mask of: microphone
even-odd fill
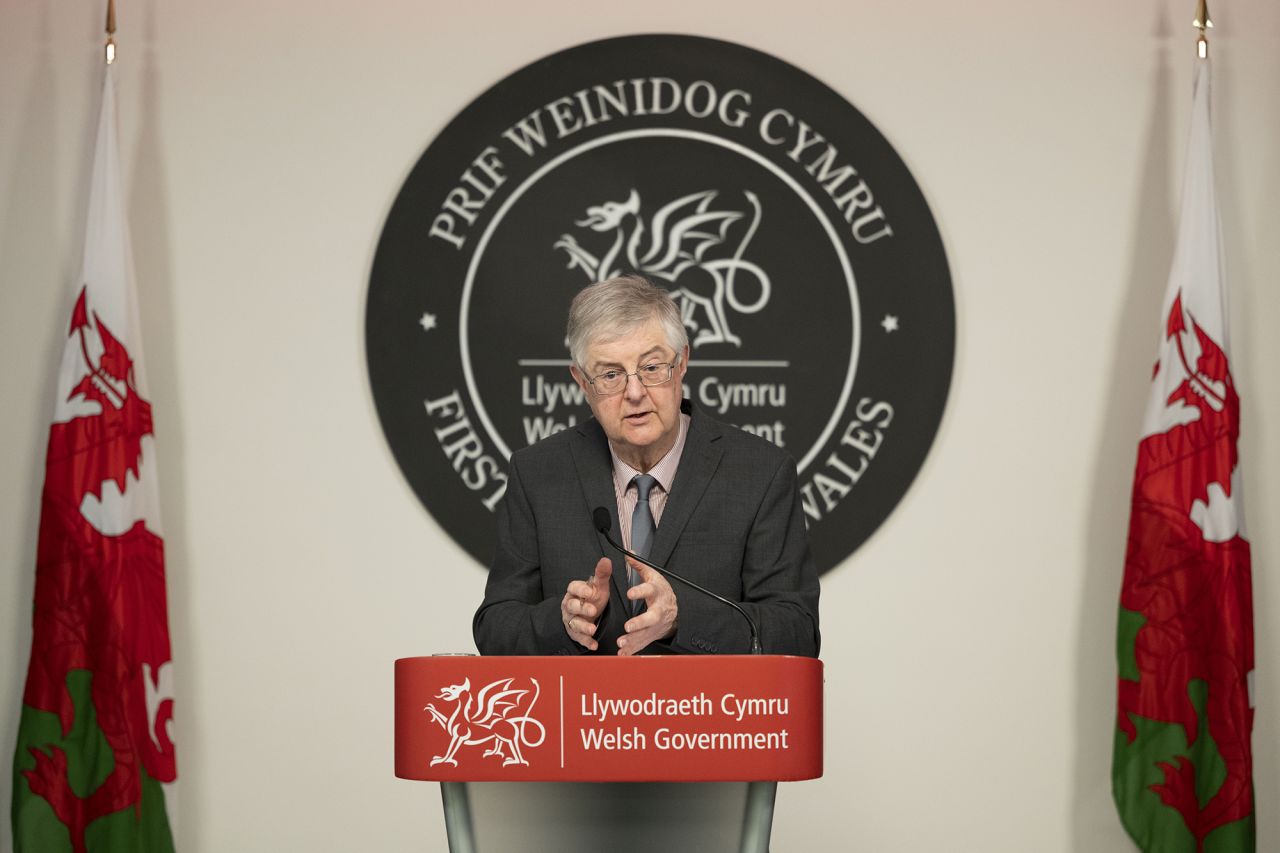
[[[610,512],[602,506],[593,510],[593,521],[597,531],[601,533],[609,544],[622,553],[655,570],[664,576],[675,580],[734,609],[746,619],[751,633],[751,654],[758,655],[763,654],[757,623],[738,603],[709,590],[690,580],[664,567],[659,566],[625,548],[613,539],[610,534],[612,525]]]

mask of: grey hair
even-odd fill
[[[688,344],[688,336],[677,304],[669,292],[638,275],[624,275],[588,285],[577,294],[570,305],[566,334],[566,340],[573,363],[584,372],[588,346],[595,341],[617,339],[653,319],[658,319],[664,330],[667,344],[679,355]]]

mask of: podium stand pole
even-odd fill
[[[440,782],[448,845],[450,853],[477,853],[473,830],[470,804],[466,782],[453,782],[444,781]]]
[[[495,850],[544,848],[535,840],[539,829],[556,833],[558,853],[578,853],[598,849],[598,838],[611,838],[610,853],[652,853],[653,849],[698,849],[755,853],[769,853],[778,782],[812,779],[822,776],[823,689],[821,660],[790,656],[688,655],[620,658],[587,656],[435,656],[398,659],[395,668],[395,772],[400,778],[440,782],[449,853],[491,853]],[[564,832],[574,821],[603,828],[590,831]]]
[[[747,784],[742,832],[737,849],[741,853],[769,853],[772,821],[775,808],[777,782],[757,781]],[[474,832],[470,797],[467,782],[440,782],[449,853],[478,853]]]
[[[748,784],[741,848],[742,853],[769,853],[769,846],[776,795],[777,783],[772,781],[755,781]]]

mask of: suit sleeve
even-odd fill
[[[741,605],[758,624],[764,653],[817,657],[820,650],[818,572],[811,553],[799,496],[795,463],[786,455],[772,474],[746,536],[741,565]],[[677,632],[669,642],[671,651],[693,653],[746,654],[750,649],[750,631],[739,614],[702,596],[676,590],[681,604]]]
[[[485,655],[534,655],[579,654],[585,650],[569,637],[560,620],[560,596],[549,595],[544,586],[539,556],[538,535],[535,514],[518,472],[517,456],[513,455],[509,466],[507,490],[497,509],[496,552],[489,572],[484,598],[473,619],[473,634],[478,650]]]

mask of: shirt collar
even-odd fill
[[[669,493],[685,445],[691,417],[683,412],[680,416],[680,425],[677,439],[671,448],[648,473],[654,477],[659,488]],[[642,473],[629,465],[618,456],[610,443],[609,450],[612,461],[614,482],[619,495],[624,493],[633,479]]]

